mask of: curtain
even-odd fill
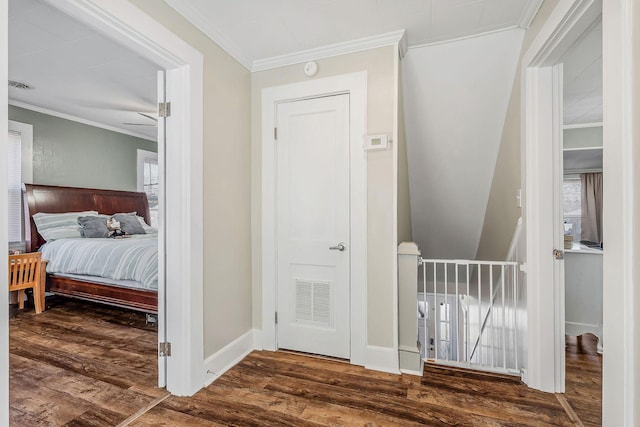
[[[581,240],[586,240],[599,243],[602,243],[602,217],[603,195],[603,178],[602,173],[585,173],[581,175],[582,200],[581,205],[581,230],[582,228]]]

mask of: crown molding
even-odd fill
[[[400,52],[402,57],[406,51],[406,31],[403,29],[396,31],[382,34],[324,46],[292,53],[254,61],[251,70],[253,72],[261,71],[304,62],[367,50],[380,47],[398,44],[400,48],[405,47],[404,52]]]
[[[76,116],[70,115],[45,108],[26,103],[12,99],[8,99],[8,104],[12,106],[40,113],[59,118],[111,131],[155,142],[157,142],[155,138],[146,135],[104,124],[81,118]]]
[[[223,34],[209,22],[186,0],[164,0],[167,4],[191,23],[213,41],[248,70],[251,71],[252,67],[252,60],[245,55],[237,44]]]
[[[428,42],[416,45],[409,46],[407,50],[419,49],[439,45],[459,42],[461,41],[478,38],[495,34],[508,31],[514,30],[525,31],[524,29],[516,25],[508,27],[502,28],[487,31],[480,33],[462,36],[455,38]]]

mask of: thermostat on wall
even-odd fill
[[[379,150],[383,150],[388,148],[389,142],[387,134],[380,134],[378,135],[369,135],[365,136],[364,150],[366,151]]]

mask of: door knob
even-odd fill
[[[330,246],[329,249],[331,250],[335,250],[344,251],[346,248],[345,244],[342,242],[341,242],[335,246]]]

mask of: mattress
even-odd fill
[[[61,275],[84,276],[81,280],[92,281],[99,283],[107,283],[111,281],[118,286],[134,287],[140,289],[157,290],[158,284],[158,248],[157,235],[153,234],[137,235],[122,239],[82,238],[61,239],[48,242],[40,248],[44,259],[48,259],[47,272],[51,274]]]

